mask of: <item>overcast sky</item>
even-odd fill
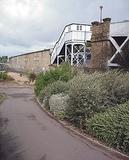
[[[42,49],[51,47],[58,39],[65,25],[73,22],[80,23],[85,23],[89,24],[95,20],[99,20],[99,5],[103,5],[104,9],[103,10],[103,17],[111,17],[113,22],[115,21],[128,20],[129,18],[129,0],[0,0],[0,56],[6,55],[11,56],[28,52]]]

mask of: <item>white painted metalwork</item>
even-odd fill
[[[76,62],[77,64],[81,61],[76,58],[80,56],[77,56],[81,51],[84,47],[83,52],[85,52],[86,42],[89,41],[90,41],[91,37],[90,25],[82,24],[70,24],[65,27],[58,41],[57,41],[51,54],[51,64],[56,63],[58,66],[60,63],[60,61],[70,61],[71,65],[75,64]],[[76,48],[76,45],[82,45],[82,48]],[[64,46],[64,50],[62,52],[62,50]],[[72,47],[69,47],[70,46]]]
[[[109,38],[112,43],[116,49],[116,51],[109,61],[110,64],[114,59],[115,59],[118,54],[122,55],[122,49],[128,41],[129,40],[129,36],[127,36],[124,42],[119,46],[115,40],[111,37]]]
[[[114,37],[119,36],[128,36],[129,34],[129,21],[128,20],[126,21],[119,22],[113,23],[111,23],[110,28],[110,36]]]
[[[110,29],[109,38],[110,42],[112,43],[116,50],[112,57],[111,57],[109,61],[108,59],[108,65],[109,67],[113,66],[114,68],[114,66],[119,67],[120,65],[116,63],[113,62],[119,53],[123,59],[124,58],[123,56],[123,52],[122,50],[127,43],[128,43],[129,39],[129,21],[124,21],[122,22],[113,23],[110,25]],[[125,37],[125,39],[121,45],[119,45],[117,41],[114,39],[117,37],[122,38],[120,37]]]
[[[87,42],[91,40],[91,36],[90,25],[82,24],[72,24],[65,26],[65,27],[59,39],[56,43],[52,52],[51,53],[51,64],[56,63],[58,66],[61,62],[66,61],[64,62],[68,61],[72,65],[77,65],[77,66],[81,64],[87,64],[89,58],[88,57],[90,53],[87,49]],[[110,28],[109,39],[111,43],[112,43],[116,50],[112,57],[108,60],[108,66],[119,67],[120,65],[114,62],[114,60],[119,53],[123,59],[123,52],[122,50],[129,40],[129,21],[122,21],[124,22],[111,23]],[[125,41],[120,45],[118,43],[115,39],[115,37],[126,37]]]
[[[64,62],[64,55],[60,55],[58,56],[57,57],[57,65],[61,64],[60,63]]]

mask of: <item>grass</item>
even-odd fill
[[[0,94],[0,104],[4,101],[5,97],[5,95]]]

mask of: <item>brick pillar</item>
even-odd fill
[[[105,18],[104,20],[103,18],[103,23],[100,23],[96,21],[94,22],[92,22],[92,26],[91,28],[92,32],[91,41],[91,61],[90,68],[94,70],[106,70],[107,68],[107,63],[110,52],[110,44],[109,39],[110,23],[111,19],[109,18]]]

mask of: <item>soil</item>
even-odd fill
[[[13,79],[14,79],[15,82],[21,85],[25,84],[29,84],[29,80],[27,76],[22,74],[22,73],[8,72],[8,75]]]

